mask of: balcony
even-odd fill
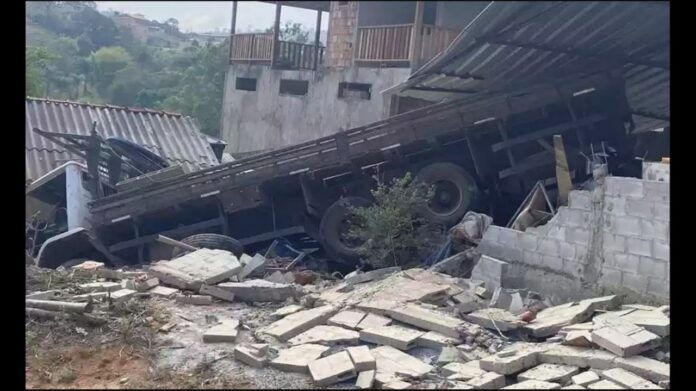
[[[232,36],[231,51],[230,61],[233,63],[244,63],[263,64],[270,65],[272,61],[273,45],[273,33],[248,33],[244,34],[236,34]],[[279,69],[313,69],[323,63],[325,47],[278,40],[278,58],[277,56],[275,67]],[[315,57],[318,57],[315,65]]]
[[[411,42],[414,24],[402,24],[398,25],[358,27],[354,60],[356,65],[361,66],[384,67],[409,67],[412,59],[411,54],[412,46]],[[420,33],[420,45],[416,45],[419,54],[414,58],[418,64],[423,64],[445,49],[454,39],[460,31],[431,25],[422,25]]]

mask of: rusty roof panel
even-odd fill
[[[43,131],[88,135],[93,121],[97,121],[97,132],[103,137],[120,137],[138,144],[164,158],[172,164],[182,164],[192,171],[217,165],[218,161],[205,135],[199,132],[197,125],[192,118],[179,114],[146,109],[130,108],[106,105],[96,105],[45,99],[27,98],[25,104],[25,153],[26,179],[34,180],[69,160],[82,161],[82,159],[68,152],[62,147],[32,131],[35,126]]]

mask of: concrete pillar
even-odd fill
[[[276,65],[278,55],[279,47],[279,30],[280,24],[281,6],[280,2],[276,2],[275,18],[274,23],[273,34],[272,51],[271,64],[271,68],[274,68]]]
[[[421,48],[422,38],[422,34],[421,34],[424,9],[424,1],[417,1],[416,6],[414,22],[412,30],[410,48],[409,53],[411,70],[415,70],[419,65],[420,54]]]

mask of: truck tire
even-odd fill
[[[444,163],[433,163],[421,169],[417,174],[416,179],[422,182],[435,187],[435,195],[426,209],[422,211],[423,216],[431,222],[444,225],[448,227],[458,222],[470,208],[475,195],[477,191],[474,179],[460,166],[450,163],[442,162]]]
[[[198,248],[217,249],[229,251],[239,258],[243,253],[244,249],[242,244],[237,240],[229,236],[218,234],[204,233],[206,234],[200,234],[189,236],[181,240],[181,242]],[[190,251],[176,247],[175,246],[172,252],[172,259],[184,255]]]
[[[347,206],[360,207],[366,207],[371,205],[370,201],[361,197],[346,197],[336,201],[326,209],[320,223],[319,231],[320,241],[325,251],[335,262],[345,264],[354,264],[359,261],[359,255],[355,250],[354,246],[342,240],[342,235],[345,231],[345,223],[348,217],[348,213]]]

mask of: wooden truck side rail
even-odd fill
[[[486,99],[477,96],[477,101],[467,98],[429,106],[366,125],[332,135],[173,178],[167,181],[98,199],[89,204],[97,224],[106,224],[134,213],[160,209],[190,200],[238,187],[260,184],[275,177],[295,174],[319,168],[348,164],[353,159],[371,152],[383,151],[422,139],[428,139],[472,127],[492,120],[499,119],[568,97],[579,91],[595,89],[605,89],[613,80],[609,74],[603,73],[587,77],[577,78],[561,82],[536,86],[509,94],[487,95]]]

